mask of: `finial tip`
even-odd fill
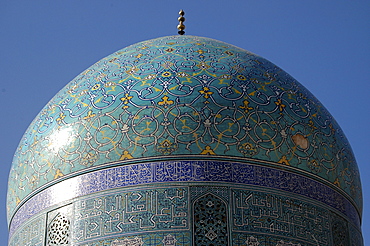
[[[184,28],[185,30],[185,25],[183,24],[185,20],[185,16],[184,18],[185,12],[182,10],[180,10],[179,13],[180,17],[178,19],[179,23],[177,27],[178,31],[179,29],[178,34],[180,35],[184,35],[185,33]]]

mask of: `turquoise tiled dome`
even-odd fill
[[[256,163],[302,174],[333,187],[353,202],[360,214],[362,209],[361,189],[358,168],[350,147],[339,126],[322,105],[310,92],[280,68],[265,59],[239,48],[213,39],[191,36],[169,36],[142,42],[132,45],[104,58],[76,77],[51,100],[33,121],[24,135],[16,152],[10,173],[8,196],[8,218],[11,219],[15,211],[30,197],[53,184],[80,174],[123,163],[134,163],[161,160],[186,160],[194,158],[198,160],[236,160],[240,162]]]

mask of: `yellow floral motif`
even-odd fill
[[[280,164],[290,165],[290,164],[285,155],[283,156],[282,156],[280,160],[277,162]]]
[[[172,100],[167,100],[170,98],[167,96],[163,96],[162,98],[163,100],[159,102],[158,103],[159,106],[164,106],[166,108],[170,105],[174,103],[174,101]]]
[[[170,77],[172,74],[169,72],[167,71],[161,74],[163,75],[161,76],[166,77]]]
[[[33,186],[36,184],[38,179],[37,180],[36,176],[32,175],[30,181],[29,179],[29,184],[31,184]]]
[[[209,88],[207,87],[203,87],[203,90],[198,91],[202,94],[203,94],[204,98],[208,99],[211,94],[212,96],[213,92],[209,91]]]
[[[92,90],[96,90],[100,88],[100,84],[95,84],[92,88]]]
[[[160,146],[165,147],[166,147],[166,148],[171,146],[172,144],[172,142],[167,139],[163,140],[160,144]]]
[[[198,67],[203,70],[205,70],[209,68],[210,68],[210,66],[204,62],[200,62],[200,63],[196,65]]]
[[[89,119],[95,116],[97,114],[93,114],[91,109],[89,112],[88,110],[87,116],[86,116],[82,119],[86,119],[84,120]]]
[[[312,166],[316,168],[320,166],[319,165],[317,161],[315,160],[312,161]]]
[[[82,157],[82,161],[81,164],[85,166],[91,165],[96,159],[97,158],[96,154],[92,153],[94,152],[90,152],[83,155],[85,156]]]
[[[66,116],[65,117],[64,113],[60,113],[59,117],[55,120],[58,122],[56,123],[61,124],[63,120]]]
[[[338,186],[339,187],[340,187],[340,183],[338,178],[336,178],[334,182],[334,185]]]
[[[202,50],[197,50],[199,51],[195,51],[200,54],[202,54],[206,52]]]
[[[225,51],[225,55],[226,54],[230,56],[235,55],[230,51]]]
[[[320,172],[321,168],[319,162],[316,160],[311,160],[308,164],[308,166],[311,170],[312,172],[316,173]]]
[[[275,103],[279,108],[280,111],[284,111],[282,110],[287,106],[285,105],[284,105],[281,99],[277,99],[279,100],[275,101]]]
[[[133,98],[133,96],[131,96],[127,93],[126,92],[125,97],[120,98],[121,102],[122,100],[125,105],[121,108],[126,109],[130,107],[127,105],[129,102],[129,100]]]
[[[18,205],[21,201],[17,195],[16,200],[16,205]]]
[[[203,151],[200,153],[203,155],[215,155],[215,153],[211,148],[211,147],[207,145]]]
[[[133,159],[133,157],[126,149],[121,156],[119,160]]]
[[[57,168],[55,175],[54,174],[54,179],[56,179],[60,177],[64,176],[64,175],[59,168],[58,170]]]
[[[335,129],[332,124],[329,124],[329,128],[330,128],[333,134],[334,134],[336,130]]]
[[[158,144],[157,150],[161,153],[165,155],[169,155],[170,154],[174,151],[176,150],[177,146],[169,140],[167,139],[164,140]]]
[[[239,145],[239,150],[246,156],[252,156],[257,154],[257,150],[253,144],[246,142],[248,143],[243,143],[240,147]]]
[[[138,71],[138,68],[134,67],[133,67],[126,71],[127,74],[132,75],[137,71]]]
[[[137,55],[136,58],[140,58],[144,55],[140,53],[140,54]]]
[[[130,99],[134,98],[132,97],[134,96],[130,96],[127,92],[125,95],[125,97],[120,98],[121,102],[122,100],[124,104],[128,104]]]
[[[314,130],[318,128],[315,126],[313,121],[311,120],[310,119],[308,125]]]
[[[247,78],[243,75],[237,75],[237,78],[240,80],[245,81],[246,79]]]
[[[239,108],[244,109],[244,110],[247,114],[248,112],[249,111],[253,109],[253,107],[249,107],[249,101],[245,100],[243,102],[243,106],[239,106]]]
[[[172,48],[168,48],[164,50],[167,52],[171,52],[175,50]]]

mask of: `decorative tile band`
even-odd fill
[[[74,203],[74,215],[71,217],[73,232],[72,240],[74,244],[93,241],[97,239],[102,240],[110,238],[116,238],[123,235],[135,235],[153,233],[160,233],[164,232],[168,233],[189,231],[190,227],[191,215],[189,203],[189,187],[176,184],[170,185],[154,185],[135,187],[96,193],[90,196],[83,197]],[[157,244],[147,243],[144,245],[159,245]]]
[[[174,182],[222,182],[238,184],[253,185],[268,189],[272,188],[285,192],[290,192],[299,195],[321,202],[346,215],[353,224],[360,229],[360,218],[354,206],[341,194],[329,187],[317,181],[301,175],[269,167],[251,164],[234,162],[208,161],[165,161],[157,162],[136,164],[113,167],[88,173],[71,178],[56,184],[46,189],[35,195],[22,206],[16,213],[11,222],[9,232],[10,237],[20,225],[33,216],[45,209],[52,206],[66,202],[77,197],[111,189],[135,185]]]
[[[201,184],[192,182],[181,184],[177,182],[170,183],[158,183],[140,186],[133,186],[108,190],[91,194],[77,199],[69,205],[50,209],[47,215],[43,213],[33,217],[22,225],[13,236],[10,241],[10,246],[27,245],[42,245],[46,244],[57,245],[70,243],[74,245],[148,246],[205,245],[233,245],[238,246],[255,244],[280,246],[323,245],[363,245],[361,231],[327,206],[297,196],[293,193],[282,193],[272,189],[267,189],[260,187],[228,183],[205,182]]]

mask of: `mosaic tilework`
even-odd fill
[[[251,246],[306,246],[304,245],[311,246],[316,246],[319,244],[313,243],[309,243],[301,244],[300,241],[293,239],[288,239],[280,237],[268,235],[261,235],[249,234],[235,233],[233,239],[234,239],[233,244],[235,246],[246,246],[244,245]]]
[[[17,211],[10,225],[10,236],[21,225],[28,219],[35,215],[44,209],[70,199],[80,196],[116,188],[137,185],[172,182],[199,181],[226,182],[231,183],[258,186],[267,189],[273,188],[278,190],[304,196],[315,201],[321,202],[346,215],[353,224],[360,229],[360,218],[354,206],[343,196],[333,189],[319,182],[305,176],[270,167],[234,162],[208,161],[169,161],[167,162],[160,162],[126,165],[102,170],[80,175],[57,184],[41,192],[33,197]],[[227,201],[229,194],[223,194],[218,191],[217,195]],[[70,191],[61,198],[61,191]],[[194,190],[192,195],[197,194],[197,190]]]
[[[37,216],[37,217],[27,221],[22,227],[21,226],[15,235],[9,240],[8,245],[11,246],[44,246],[45,229],[45,225],[46,215],[44,214]]]
[[[204,183],[200,185],[196,182],[182,183],[182,186],[175,183],[130,187],[126,187],[92,194],[76,200],[69,207],[73,207],[72,227],[70,241],[71,245],[113,245],[117,246],[128,245],[153,246],[162,245],[166,246],[195,245],[212,245],[216,246],[235,245],[274,245],[278,246],[319,245],[350,245],[363,246],[361,231],[357,229],[343,217],[326,205],[313,202],[290,193],[280,194],[271,190],[261,189],[247,185]],[[27,231],[19,230],[12,238],[13,242],[17,241],[27,245],[34,240]],[[30,228],[38,223],[44,225],[45,216],[34,220],[29,220],[23,228]],[[50,230],[39,226],[36,231],[40,235],[40,230]],[[63,211],[53,210],[53,215],[59,215]],[[50,216],[52,224],[57,216]]]
[[[299,200],[293,196],[272,194],[265,191],[255,191],[254,189],[238,188],[232,186],[217,186],[211,185],[193,186],[188,187],[177,187],[172,189],[177,190],[171,198],[176,199],[187,200],[187,196],[179,196],[180,192],[176,192],[190,189],[190,194],[196,193],[190,197],[190,202],[185,202],[180,205],[180,209],[192,207],[191,215],[193,222],[193,245],[228,245],[227,235],[235,235],[230,238],[240,237],[238,235],[249,235],[253,234],[263,242],[270,242],[266,245],[328,245],[340,245],[339,241],[348,242],[349,238],[358,235],[359,231],[354,235],[350,233],[347,222],[341,217],[325,208],[306,201]],[[88,200],[102,206],[88,211],[96,216],[99,212],[104,213],[109,212],[103,202],[99,202],[102,196],[96,195]],[[116,206],[112,206],[118,211],[128,210],[124,205],[126,201],[121,197],[122,204],[120,209]],[[139,228],[135,224],[130,232],[147,230],[147,228]],[[103,198],[111,197],[117,200],[117,192]],[[171,185],[166,188],[155,188],[159,191],[168,190]],[[228,199],[222,200],[218,195],[224,196],[228,195]],[[149,188],[144,188],[145,193],[154,191]],[[161,230],[160,227],[153,227],[151,231]],[[230,210],[231,218],[227,218],[226,213]],[[136,206],[129,207],[137,207],[143,201],[137,201]],[[104,219],[101,225],[108,222]],[[362,245],[361,237],[358,245]],[[136,224],[141,220],[136,218]],[[107,199],[108,204],[113,204]],[[135,189],[135,193],[141,189]],[[115,204],[120,203],[115,200]],[[342,245],[350,245],[346,243]]]
[[[165,188],[153,190],[136,190],[125,192],[121,192],[116,194],[81,200],[75,203],[74,234],[74,242],[81,242],[97,238],[109,237],[141,231],[160,231],[183,230],[189,228],[188,187],[177,187],[175,188]]]
[[[254,233],[262,235],[267,234],[283,236],[304,242],[313,243],[314,240],[321,245],[327,245],[330,241],[331,236],[329,221],[330,216],[328,210],[314,205],[288,196],[274,195],[263,192],[258,192],[247,190],[236,190],[232,190],[233,204],[232,213],[234,217],[232,226],[234,231],[249,233]],[[348,229],[343,231],[348,234]]]
[[[153,246],[191,246],[191,239],[190,241],[191,236],[190,232],[183,232],[173,231],[168,233],[150,233],[142,234],[138,236],[121,236],[112,238],[96,240],[91,241],[87,243],[79,243],[74,245],[83,246],[139,246],[144,245],[144,246],[148,245]]]
[[[332,245],[332,236],[329,222],[332,217],[337,217],[337,215],[332,214],[325,208],[298,199],[294,196],[279,195],[264,191],[256,191],[254,187],[249,189],[243,188],[234,188],[207,186],[203,186],[191,187],[191,192],[197,191],[194,199],[210,194],[215,194],[225,196],[226,192],[230,196],[227,200],[229,205],[228,209],[232,217],[229,223],[232,241],[232,245],[265,245]],[[220,246],[226,244],[216,244]],[[345,233],[348,233],[348,229]]]
[[[354,199],[358,207],[362,207],[361,187],[357,165],[350,147],[340,128],[323,106],[301,85],[278,67],[262,58],[239,48],[212,39],[190,36],[170,36],[143,42],[127,47],[103,59],[89,68],[74,79],[51,100],[34,120],[22,139],[16,152],[9,178],[8,207],[8,218],[11,218],[17,206],[29,194],[48,182],[62,178],[66,175],[88,168],[120,160],[183,155],[197,155],[204,159],[207,155],[234,156],[274,162],[301,169],[325,179],[341,188]]]
[[[351,240],[350,245],[352,246],[363,245],[363,241],[361,233],[362,232],[356,229],[356,228],[351,225],[349,225],[350,234],[351,236]]]

